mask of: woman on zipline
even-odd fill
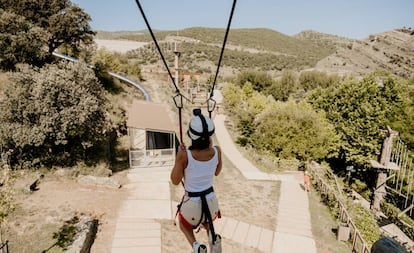
[[[213,189],[213,180],[214,176],[218,176],[222,168],[221,149],[217,146],[213,146],[211,137],[214,133],[214,125],[211,119],[203,116],[200,109],[194,109],[194,115],[189,124],[188,135],[192,141],[191,146],[187,149],[182,143],[177,154],[174,166],[171,173],[171,182],[176,185],[183,181],[185,192],[182,201],[178,206],[179,226],[188,241],[193,248],[193,253],[198,253],[207,252],[206,246],[197,242],[193,230],[203,225],[207,232],[209,240],[210,252],[217,253],[221,252],[221,245],[220,236],[214,233],[214,228],[212,221],[221,215],[218,206],[218,202]]]

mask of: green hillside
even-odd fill
[[[335,51],[335,45],[319,43],[310,40],[291,37],[270,29],[258,28],[256,29],[232,29],[229,34],[226,50],[223,61],[223,65],[239,70],[247,68],[252,68],[267,71],[279,71],[287,68],[299,70],[306,68],[312,67],[321,59],[331,54]],[[184,42],[180,43],[180,49],[183,53],[182,62],[184,66],[197,68],[197,61],[209,61],[216,65],[226,29],[194,27],[178,31],[158,31],[154,33],[161,46],[169,36],[177,36],[185,38],[190,38],[198,42]],[[144,42],[148,42],[152,41],[149,33],[141,32],[98,32],[97,38],[102,39],[111,39],[130,40]],[[141,64],[145,64],[159,58],[156,53],[148,46],[148,51],[140,50],[129,54],[130,57],[139,59]],[[172,52],[166,52],[166,58],[172,62],[173,58]],[[201,66],[197,70],[203,70]]]

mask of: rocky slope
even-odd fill
[[[398,29],[390,31],[372,35],[363,40],[354,40],[332,36],[322,35],[319,37],[320,41],[325,41],[336,44],[337,48],[335,53],[326,57],[318,62],[314,69],[316,70],[344,75],[350,74],[357,75],[362,75],[377,70],[386,70],[398,76],[406,78],[414,78],[414,30],[410,29]]]

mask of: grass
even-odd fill
[[[344,242],[336,240],[336,233],[338,226],[338,221],[334,218],[330,212],[329,208],[322,203],[318,192],[313,191],[309,196],[309,206],[311,215],[312,227],[312,232],[315,240],[318,253],[339,253],[352,252],[352,245],[348,242]]]

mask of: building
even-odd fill
[[[177,140],[175,132],[175,128],[165,106],[164,105],[150,102],[139,101],[133,103],[128,110],[128,116],[127,123],[129,139],[129,159],[131,168],[173,165],[175,159]]]

